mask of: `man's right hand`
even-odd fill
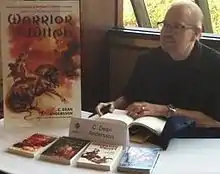
[[[100,116],[103,115],[108,112],[113,112],[115,108],[114,103],[113,101],[104,103],[102,102],[97,105],[96,110],[96,111]]]

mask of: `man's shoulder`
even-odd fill
[[[220,52],[202,43],[200,43],[202,51],[202,56],[203,62],[207,65],[212,66],[209,68],[216,68],[216,70],[220,71]]]
[[[208,61],[212,61],[219,62],[220,60],[220,53],[217,49],[216,51],[215,49],[208,46],[206,44],[200,43],[202,51],[202,57],[204,58]]]

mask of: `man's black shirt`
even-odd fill
[[[166,105],[171,104],[178,108],[200,111],[215,119],[220,121],[220,53],[197,41],[190,55],[187,59],[179,61],[175,61],[170,57],[168,53],[164,52],[161,47],[155,48],[140,56],[136,64],[132,75],[124,91],[123,95],[125,96],[129,103],[136,101],[144,101],[156,104]]]

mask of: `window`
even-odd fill
[[[124,0],[123,13],[123,23],[124,27],[136,27],[153,28],[157,28],[157,23],[158,21],[162,21],[164,18],[165,14],[172,3],[176,1],[177,0]],[[198,4],[202,10],[204,14],[204,24],[205,32],[207,33],[211,33],[220,34],[220,1],[218,0],[191,0]],[[148,15],[139,15],[142,14],[145,13]],[[149,20],[145,19],[149,17]],[[148,21],[148,24],[144,24],[147,23]]]
[[[162,21],[164,18],[165,14],[167,10],[170,6],[175,0],[145,0],[146,7],[149,15],[150,21],[151,19],[152,28],[156,28],[157,26],[157,22]],[[159,9],[161,10],[158,10]]]
[[[213,33],[217,33],[220,34],[220,22],[219,24],[220,18],[220,1],[218,0],[208,0],[209,9],[211,17],[211,21],[213,29]]]
[[[138,26],[137,23],[134,13],[134,11],[132,7],[131,1],[129,0],[124,0],[123,3],[123,25],[127,27],[136,27]]]

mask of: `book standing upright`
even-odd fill
[[[79,0],[72,1],[15,1],[5,3],[1,15],[1,36],[2,42],[1,49],[3,66],[3,82],[4,116],[5,120],[4,122],[6,127],[15,127],[48,126],[69,126],[71,117],[80,117],[81,113],[81,104],[80,47],[80,33]]]

